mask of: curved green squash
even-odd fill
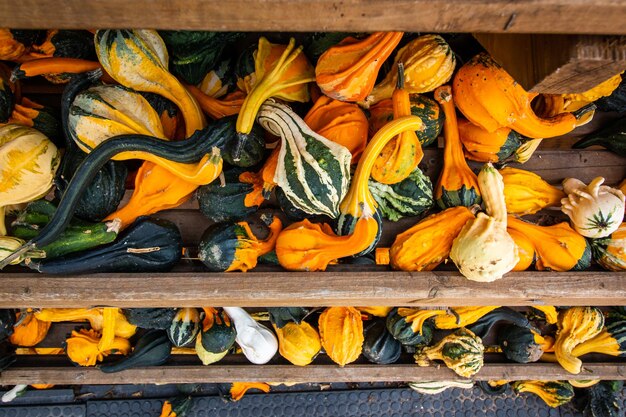
[[[201,316],[196,308],[179,308],[167,331],[167,335],[174,346],[179,347],[191,346],[195,341],[196,337],[200,331],[201,327]]]
[[[243,172],[241,169],[234,168],[223,171],[224,177],[224,185],[216,181],[198,188],[196,195],[199,205],[200,210],[206,217],[215,222],[224,222],[241,220],[257,211],[259,207],[255,201],[250,202],[248,196],[255,188],[253,184],[246,183],[239,181],[239,176]]]
[[[124,315],[131,324],[144,329],[157,329],[164,330],[168,329],[171,325],[177,312],[177,309],[167,308],[133,308],[123,310]]]
[[[161,272],[168,271],[179,262],[182,252],[182,238],[176,225],[170,221],[153,219],[143,215],[121,233],[117,241],[99,248],[81,252],[51,260],[44,260],[32,261],[27,265],[31,268],[43,273],[54,274],[66,274],[116,272]]]
[[[104,364],[100,366],[100,370],[105,373],[110,373],[119,372],[124,370],[138,367],[155,366],[162,365],[170,358],[172,345],[165,331],[159,330],[150,330],[139,338],[132,352],[129,356],[110,364]]]
[[[576,149],[586,148],[595,145],[601,146],[623,157],[626,157],[626,118],[622,117],[611,123],[605,126],[599,130],[587,136],[575,143],[572,147]]]
[[[524,314],[507,307],[500,307],[491,311],[467,327],[471,331],[477,336],[481,338],[485,338],[496,324],[503,321],[509,323],[525,328],[532,328],[532,324]]]
[[[392,221],[396,221],[403,217],[412,216],[417,216],[427,211],[434,205],[433,192],[433,187],[429,178],[418,168],[405,179],[398,183],[390,185],[377,182],[372,179],[369,180],[369,187],[375,199],[384,218]]]
[[[94,223],[73,219],[69,226],[54,242],[39,249],[45,252],[45,259],[51,259],[112,242],[116,239],[119,229],[119,223],[111,222],[103,223],[99,222]],[[29,203],[20,213],[11,225],[11,232],[13,236],[26,240],[31,239],[38,235],[40,230],[50,221],[57,209],[54,203],[44,200],[40,200]]]
[[[219,354],[228,351],[234,345],[236,337],[236,330],[227,314],[223,310],[219,310],[212,308],[205,308],[205,316],[201,333],[201,343],[203,348],[207,351],[214,354]]]
[[[208,72],[217,67],[224,52],[231,49],[233,43],[245,35],[241,32],[226,32],[192,31],[177,30],[175,31],[158,31],[167,46],[170,56],[170,67],[172,72],[184,79],[187,83],[196,85],[200,83]]]
[[[407,346],[426,345],[430,343],[432,339],[434,327],[430,320],[425,322],[423,324],[421,333],[412,331],[412,323],[405,321],[406,318],[398,314],[398,309],[394,308],[387,317],[386,322],[386,326],[391,335],[403,345]]]
[[[258,122],[271,133],[281,137],[281,146],[274,180],[285,193],[286,197],[298,208],[310,214],[325,214],[334,219],[339,213],[339,205],[347,192],[350,179],[350,168],[351,152],[346,148],[328,140],[312,131],[289,107],[271,99],[263,104],[258,114]]]
[[[507,359],[520,363],[526,363],[535,362],[539,360],[544,351],[542,346],[539,342],[537,333],[533,332],[530,328],[518,326],[514,324],[507,324],[498,331],[498,343]]]
[[[384,320],[373,320],[364,330],[363,355],[371,362],[378,364],[388,364],[396,362],[399,359],[402,352],[402,344],[391,335],[387,328]]]

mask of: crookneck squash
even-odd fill
[[[313,224],[306,219],[301,222],[292,224],[280,233],[276,246],[276,252],[280,263],[284,268],[292,270],[307,270],[311,271],[324,270],[331,261],[343,257],[363,254],[371,251],[380,237],[381,231],[381,221],[377,205],[368,187],[368,180],[375,160],[388,141],[403,131],[420,129],[421,121],[416,116],[406,116],[391,122],[378,132],[368,145],[359,162],[348,192],[339,208],[340,213],[336,228],[341,236],[337,236],[327,224]]]
[[[394,308],[388,315],[386,319],[386,327],[390,334],[403,345],[407,346],[426,345],[431,342],[434,328],[432,321],[425,321],[429,318],[434,316],[440,312],[437,310],[422,310],[428,312],[423,314],[418,318],[412,314],[413,312],[404,311],[400,314],[402,309]]]
[[[390,250],[390,261],[393,268],[408,271],[427,271],[432,270],[447,259],[454,240],[466,222],[473,218],[472,212],[466,207],[460,206],[447,209],[440,213],[434,214],[424,219],[409,229],[397,236]]]
[[[584,270],[589,267],[591,260],[591,249],[588,242],[565,222],[550,226],[541,226],[526,222],[515,217],[509,215],[507,226],[508,229],[521,233],[531,242],[534,247],[535,253],[535,268],[540,271],[546,270],[557,271]]]
[[[405,68],[405,88],[408,93],[426,93],[434,90],[438,87],[449,81],[455,68],[455,55],[448,44],[441,36],[431,34],[418,37],[399,49],[395,56],[393,69],[399,63],[403,63]],[[380,83],[376,85],[365,101],[366,106],[370,105],[391,97],[397,82],[397,73],[391,70]]]
[[[363,111],[355,104],[342,102],[322,95],[315,103],[304,118],[304,122],[316,133],[328,139],[345,147],[351,152],[352,156],[351,163],[356,164],[366,146],[368,137],[368,121]]]
[[[350,151],[343,146],[329,140],[311,130],[302,119],[287,106],[270,99],[259,109],[258,122],[271,133],[281,137],[281,143],[274,180],[281,188],[289,200],[297,207],[310,214],[325,214],[332,218],[337,217],[339,206],[347,191],[350,178],[349,170],[351,157]]]
[[[481,162],[503,162],[511,159],[515,159],[515,152],[519,149],[522,144],[523,137],[515,131],[505,127],[497,129],[493,132],[489,132],[481,127],[470,122],[464,119],[459,119],[458,124],[459,136],[464,148],[464,154],[468,159]]]
[[[417,167],[424,155],[421,144],[415,131],[404,131],[389,142],[385,146],[376,160],[372,169],[371,175],[374,180],[384,184],[395,184],[407,178]],[[397,85],[392,95],[393,113],[394,119],[411,115],[411,106],[408,93],[404,88],[404,68],[401,62],[397,67]]]
[[[465,117],[471,122],[483,128],[489,132],[493,132],[502,127],[509,127],[522,135],[531,138],[546,138],[563,135],[571,131],[582,123],[590,120],[595,109],[594,104],[582,108],[575,113],[562,113],[550,118],[539,118],[532,109],[531,101],[535,94],[526,92],[507,72],[486,53],[481,53],[462,66],[454,77],[453,88],[455,102]]]
[[[461,143],[459,137],[459,131],[451,88],[447,86],[441,86],[435,92],[435,99],[441,106],[445,115],[444,132],[445,139],[444,158],[444,164],[435,188],[435,198],[438,205],[443,209],[458,206],[469,206],[481,203],[481,198],[476,175],[469,167],[465,160]]]
[[[255,267],[259,257],[273,250],[278,236],[282,228],[282,223],[279,218],[271,215],[263,218],[269,228],[269,235],[264,239],[259,239],[251,229],[249,223],[243,221],[236,223],[217,223],[212,225],[205,231],[200,240],[198,257],[210,271],[219,272],[240,271],[245,272]]]
[[[437,102],[423,95],[417,94],[409,94],[409,99],[411,107],[411,114],[418,117],[422,120],[423,127],[415,132],[422,146],[425,147],[433,144],[441,132],[444,122],[444,114]],[[369,112],[369,136],[372,138],[377,131],[394,118],[392,99],[385,99],[370,107]]]
[[[5,221],[5,206],[29,202],[43,197],[52,187],[53,179],[60,162],[60,155],[58,149],[48,138],[38,131],[31,128],[11,124],[0,127],[0,236],[6,235]]]
[[[323,93],[332,98],[343,101],[355,102],[364,100],[372,91],[379,71],[384,62],[391,54],[402,38],[404,32],[376,32],[361,41],[351,37],[347,37],[337,45],[326,50],[320,57],[315,68],[315,80]]]
[[[594,260],[604,268],[611,271],[622,271],[626,270],[626,222],[622,222],[619,228],[608,237],[597,239],[591,239],[590,241]]]
[[[392,221],[396,221],[403,217],[412,216],[417,216],[429,210],[434,204],[432,184],[428,176],[423,173],[419,168],[416,168],[407,178],[397,183],[391,185],[383,184],[373,180],[369,180],[369,187],[372,194],[378,205],[383,217]]]
[[[438,360],[444,361],[445,365],[452,370],[458,375],[467,378],[471,377],[477,373],[483,366],[484,346],[481,339],[468,330],[463,328],[443,338],[440,342],[433,346],[419,349],[414,356],[416,363],[420,366],[430,366],[431,361]]]
[[[538,175],[529,171],[508,167],[499,170],[504,182],[504,193],[506,204],[507,213],[521,216],[528,214],[533,214],[545,208],[559,206],[562,198],[566,196],[562,191],[550,185]]]
[[[598,308],[592,307],[573,307],[559,313],[558,327],[554,349],[556,358],[561,366],[567,371],[573,374],[579,374],[582,369],[582,361],[571,352],[579,345],[598,335],[601,332],[604,325],[604,316]]]
[[[529,392],[537,395],[549,406],[554,408],[570,402],[574,396],[574,391],[572,385],[564,381],[529,381],[517,381],[512,384],[513,388],[516,392]]]
[[[363,330],[363,324],[361,313],[353,307],[329,307],[319,316],[319,329],[322,346],[329,357],[336,363],[342,367],[354,361],[360,356],[364,339]]]
[[[598,353],[613,356],[623,357],[626,356],[626,320],[609,319],[605,320],[605,326],[601,332],[592,338],[576,346],[572,351],[573,356],[578,357],[590,353]]]
[[[288,101],[309,102],[309,92],[306,84],[314,80],[314,72],[313,68],[302,51],[304,47],[295,48],[295,39],[291,38],[288,45],[272,44],[264,37],[260,37],[258,47],[254,55],[254,82],[243,103],[237,121],[237,132],[244,133],[249,133],[259,110],[262,104],[268,99],[273,97]]]

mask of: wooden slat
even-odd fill
[[[503,305],[508,306],[541,305],[586,305],[603,306],[626,305],[626,273],[602,272],[551,273],[529,272],[512,273],[493,283],[480,283],[467,280],[457,272],[439,271],[415,273],[379,270],[374,271],[352,265],[335,267],[323,273],[273,272],[226,273],[182,272],[155,274],[138,273],[112,274],[94,274],[86,276],[62,277],[38,276],[15,273],[2,274],[0,289],[0,308],[43,307],[88,307],[92,306],[151,307],[243,306],[247,307],[368,305],[411,306]],[[349,267],[349,272],[341,271]]]
[[[65,0],[25,0],[18,2],[0,2],[0,27],[27,28],[138,28],[261,31],[366,31],[389,30],[445,32],[571,33],[626,34],[626,9],[620,0],[420,0],[317,0],[230,0],[226,2],[213,0],[113,0],[101,1]]]
[[[559,94],[582,93],[626,69],[626,36],[547,35],[543,34],[475,34],[476,38],[494,58],[498,62],[527,90],[540,93]]]
[[[392,382],[450,380],[464,380],[446,367],[420,367],[411,364],[391,365],[349,365],[343,368],[335,365],[311,365],[304,367],[289,365],[246,365],[226,366],[216,364],[209,366],[167,366],[133,369],[111,374],[106,374],[95,368],[61,367],[12,367],[0,373],[0,385],[33,384],[33,383],[63,385],[87,384],[92,385],[110,384],[187,383],[218,383],[259,381],[270,382],[318,383],[323,382]],[[487,364],[471,379],[478,380],[548,380],[589,379],[626,380],[626,364],[614,363],[604,363],[586,364],[582,373],[576,376],[568,373],[558,364]]]

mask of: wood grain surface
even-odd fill
[[[620,0],[410,0],[231,0],[227,1],[207,0],[118,0],[96,1],[72,0],[24,0],[19,2],[0,1],[0,27],[77,29],[92,28],[128,28],[183,29],[229,31],[364,31],[469,32],[614,34],[626,34],[626,9]]]

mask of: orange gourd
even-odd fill
[[[575,113],[561,113],[551,118],[539,118],[532,109],[531,102],[536,94],[527,92],[497,63],[487,53],[480,53],[461,67],[454,78],[453,87],[454,99],[459,109],[468,120],[491,133],[502,127],[509,127],[519,133],[530,138],[546,138],[563,135],[571,131],[579,125],[579,120],[588,121],[596,106],[584,107]]]
[[[82,59],[58,57],[49,57],[30,60],[15,67],[12,72],[12,79],[22,79],[42,75],[46,75],[48,80],[56,84],[68,82],[68,78],[66,74],[77,74],[87,72],[101,68],[100,62]]]
[[[364,339],[362,317],[360,311],[353,307],[329,307],[319,316],[319,329],[322,346],[330,358],[342,367],[356,360],[361,353]]]
[[[347,103],[332,99],[326,96],[321,96],[315,103],[304,118],[305,123],[314,131],[324,137],[349,149],[352,155],[351,163],[356,164],[366,146],[368,137],[368,121],[363,111],[355,104]]]
[[[504,184],[504,193],[507,210],[509,214],[523,215],[528,214],[533,214],[547,207],[558,207],[561,203],[561,199],[565,197],[565,193],[549,184],[538,175],[528,171],[515,168],[507,167],[500,170]]]
[[[513,269],[513,271],[524,271],[528,269],[532,265],[535,260],[535,248],[533,243],[526,235],[522,233],[517,229],[507,228],[507,232],[513,239],[518,250],[518,254],[519,260]]]
[[[10,343],[16,346],[29,347],[39,344],[46,336],[50,328],[51,324],[50,322],[46,322],[39,320],[32,311],[25,313],[18,313],[16,318],[20,319],[22,314],[27,315],[14,327],[13,332],[9,339]]]
[[[315,69],[316,82],[324,94],[337,100],[354,102],[364,100],[372,91],[379,71],[384,62],[391,54],[402,38],[404,32],[377,32],[360,41],[349,36],[337,45],[330,48],[320,56]]]
[[[489,132],[482,128],[464,119],[458,119],[459,136],[465,151],[464,153],[467,159],[482,162],[502,162],[514,157],[516,151],[522,144],[523,137],[513,130],[507,127],[499,128],[493,132]]]
[[[417,167],[424,155],[419,139],[414,131],[404,131],[385,145],[382,151],[376,160],[371,175],[376,181],[385,184],[395,184],[407,178]],[[398,70],[397,85],[392,95],[393,113],[394,119],[404,116],[411,116],[411,104],[409,94],[404,88],[404,68],[402,63],[398,63]]]
[[[186,88],[198,103],[203,112],[214,119],[219,119],[231,115],[238,114],[245,99],[245,93],[238,91],[229,94],[222,99],[215,98],[208,95],[198,88],[192,85],[185,85]]]

